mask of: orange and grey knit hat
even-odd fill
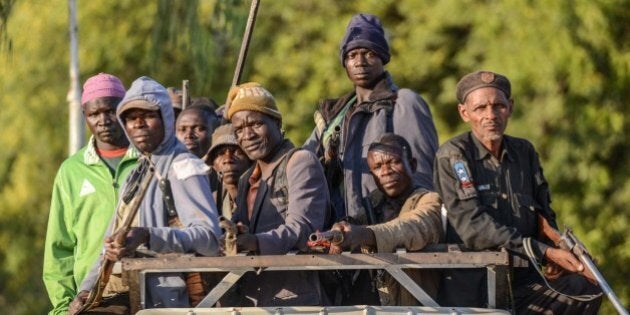
[[[228,95],[227,106],[228,108],[227,117],[229,121],[235,113],[239,111],[256,111],[277,119],[281,121],[282,117],[276,105],[275,99],[269,91],[268,91],[258,83],[254,82],[248,82],[231,88]]]

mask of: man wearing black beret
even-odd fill
[[[458,110],[461,118],[470,125],[471,131],[452,138],[439,148],[435,162],[434,184],[444,203],[447,213],[448,222],[446,236],[446,243],[462,243],[472,250],[495,250],[503,248],[514,254],[532,262],[546,262],[548,272],[543,275],[536,271],[537,266],[531,263],[525,268],[515,268],[512,283],[515,310],[517,314],[539,313],[562,314],[597,314],[601,300],[600,289],[586,280],[584,266],[568,251],[559,248],[541,234],[542,225],[547,224],[557,229],[554,212],[551,208],[549,188],[533,145],[528,140],[512,137],[504,134],[514,106],[511,96],[511,84],[505,76],[488,71],[478,71],[464,76],[457,85]],[[455,270],[445,277],[440,296],[442,304],[457,306],[482,306],[485,297],[470,293],[482,293],[486,282],[483,272]]]

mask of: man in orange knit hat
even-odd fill
[[[288,140],[284,138],[281,128],[282,117],[271,94],[258,83],[246,83],[231,89],[228,99],[227,116],[232,122],[237,143],[254,164],[240,179],[236,201],[238,208],[231,219],[238,224],[249,226],[249,232],[238,235],[237,243],[238,249],[261,255],[284,254],[292,250],[307,250],[308,235],[323,228],[325,223],[329,197],[322,167],[313,153],[297,148]],[[269,306],[322,305],[327,302],[321,291],[317,273],[302,271],[279,276],[270,271],[259,274],[247,274],[242,280],[241,287],[244,295],[243,304],[251,303],[255,306]]]

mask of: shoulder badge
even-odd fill
[[[182,160],[174,162],[172,166],[176,176],[178,180],[183,180],[196,175],[205,175],[209,173],[210,167],[205,164],[202,160],[198,159],[187,158]]]
[[[462,188],[469,188],[473,187],[473,182],[469,172],[467,166],[463,161],[459,160],[453,164],[453,168]]]

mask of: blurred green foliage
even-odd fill
[[[507,1],[435,0],[377,0],[343,1],[326,0],[262,1],[243,78],[247,81],[259,81],[274,94],[284,115],[284,127],[293,142],[302,143],[313,127],[312,115],[320,98],[337,96],[352,89],[338,58],[339,44],[350,16],[357,12],[369,12],[382,17],[392,49],[392,61],[386,66],[399,86],[415,89],[430,103],[441,142],[467,129],[457,116],[454,86],[462,75],[481,68],[506,74],[512,81],[516,108],[507,133],[530,139],[539,151],[552,191],[553,204],[561,224],[571,225],[597,258],[602,270],[627,306],[630,302],[630,217],[629,213],[630,189],[628,102],[630,98],[630,2],[626,0],[521,0]],[[67,155],[67,105],[69,49],[67,1],[0,0],[0,105],[0,205],[0,309],[9,314],[42,314],[50,307],[41,279],[41,264],[51,188],[56,169]],[[190,79],[192,96],[209,96],[223,104],[230,83],[250,2],[236,0],[170,1],[92,0],[78,3],[81,80],[102,71],[119,75],[127,86],[140,75],[150,75],[167,86],[179,86],[182,79]],[[613,312],[607,301],[601,314]]]

